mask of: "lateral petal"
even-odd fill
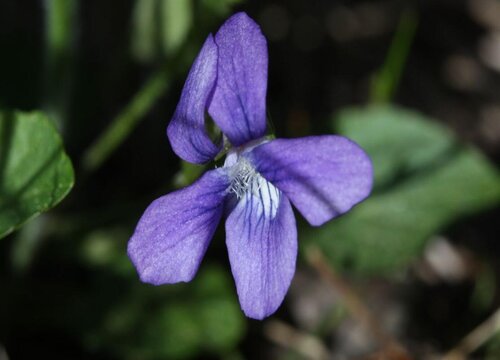
[[[185,188],[163,196],[154,201],[146,210],[142,216],[128,244],[128,255],[135,266],[142,281],[156,285],[190,281],[194,276],[203,257],[222,215],[224,199],[229,185],[228,178],[223,168],[206,172],[196,183]]]
[[[262,319],[274,313],[282,302],[292,280],[295,270],[297,251],[297,233],[295,220],[290,203],[282,193],[262,177],[259,188],[253,187],[239,200],[226,221],[226,240],[232,272],[235,280],[239,299],[242,309],[247,316],[256,319]]]
[[[255,148],[246,155],[259,173],[285,193],[294,205],[308,221],[312,225],[318,226],[346,212],[369,195],[372,187],[373,173],[371,161],[366,153],[356,144],[350,140],[340,136],[329,135],[325,136],[314,136],[296,139],[277,139],[263,144]]]
[[[218,51],[212,35],[209,35],[193,64],[191,68],[184,86],[178,105],[171,121],[167,129],[167,135],[173,149],[176,154],[183,159],[189,162],[198,164],[205,163],[213,159],[222,147],[214,144],[208,135],[205,128],[205,114],[207,107],[207,103],[215,85],[217,74],[217,65]]]
[[[266,100],[268,61],[267,43],[258,25],[242,11],[234,15],[225,22],[215,36],[215,41],[218,47],[219,53],[217,85],[208,110],[214,120],[233,145],[238,146],[263,136],[266,131]]]

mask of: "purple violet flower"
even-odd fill
[[[371,161],[360,147],[344,137],[331,135],[306,137],[297,139],[266,139],[267,43],[258,25],[244,13],[238,13],[227,20],[214,37],[209,35],[193,64],[183,89],[180,101],[166,132],[175,153],[186,161],[199,164],[211,161],[222,150],[222,146],[213,143],[205,130],[205,111],[209,113],[233,147],[229,150],[223,167],[208,171],[192,185],[158,198],[147,208],[128,244],[128,254],[135,266],[142,281],[156,285],[191,281],[196,272],[223,214],[226,216],[226,241],[231,266],[241,307],[248,317],[262,319],[275,312],[282,302],[295,272],[297,249],[297,229],[290,201],[311,225],[318,226],[346,212],[369,195],[373,178]]]

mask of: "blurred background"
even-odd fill
[[[119,1],[71,0],[0,1],[0,237],[0,320],[0,359],[262,359],[500,359],[499,265],[500,243],[500,0],[271,0],[123,0]],[[243,9],[261,26],[269,44],[268,118],[278,138],[336,133],[351,137],[369,152],[375,167],[375,186],[371,197],[348,214],[321,227],[312,229],[298,214],[300,250],[295,278],[280,311],[262,322],[245,318],[239,307],[225,247],[223,229],[219,229],[193,283],[156,287],[142,284],[126,255],[126,243],[145,207],[155,198],[192,182],[205,168],[182,163],[171,150],[164,132],[177,103],[188,69],[207,35],[215,32],[228,16]]]

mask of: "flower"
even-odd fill
[[[291,202],[311,225],[318,226],[346,212],[369,195],[373,178],[371,161],[359,146],[344,137],[331,135],[306,137],[297,139],[266,139],[267,43],[258,25],[244,13],[237,13],[227,20],[214,37],[209,35],[193,64],[183,89],[179,103],[166,132],[174,152],[184,160],[197,164],[209,162],[222,150],[222,146],[212,142],[205,129],[205,112],[208,112],[233,147],[229,150],[223,167],[208,171],[192,185],[158,198],[144,212],[128,245],[128,253],[137,270],[142,281],[156,285],[190,281],[195,275],[211,239],[222,217],[227,216],[225,225],[227,249],[241,307],[248,317],[262,319],[275,312],[282,302],[294,275],[297,255],[297,230]]]

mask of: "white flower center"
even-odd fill
[[[235,194],[238,200],[250,203],[256,202],[256,210],[264,213],[264,215],[274,218],[276,214],[280,201],[281,194],[279,190],[258,173],[249,161],[240,155],[231,167],[230,171],[231,181],[230,191]]]
[[[238,199],[242,198],[248,190],[258,191],[261,185],[259,179],[261,177],[248,161],[244,158],[240,157],[231,169],[231,191],[236,195]]]

